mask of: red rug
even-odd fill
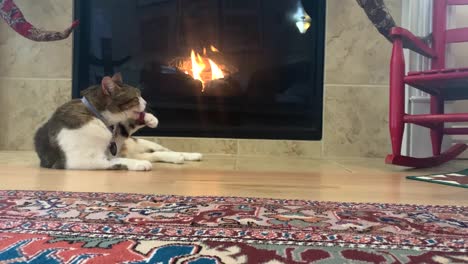
[[[223,197],[193,197],[122,194],[48,192],[0,191],[0,263],[175,263],[198,264],[231,263],[399,263],[467,263],[468,207],[344,203]]]

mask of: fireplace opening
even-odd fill
[[[161,120],[158,129],[142,129],[139,135],[152,136],[207,137],[274,139],[320,140],[322,135],[323,78],[325,15],[325,0],[93,0],[75,0],[75,17],[82,22],[74,37],[73,72],[73,96],[78,97],[81,90],[100,81],[102,77],[121,71],[125,82],[140,88],[143,96],[148,102],[150,110]]]

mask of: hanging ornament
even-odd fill
[[[312,19],[311,18],[307,13],[304,8],[301,1],[298,1],[297,7],[296,11],[292,17],[293,17],[293,21],[295,22],[296,26],[301,34],[305,34],[309,28],[310,28]]]

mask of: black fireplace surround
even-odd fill
[[[144,136],[160,136],[271,139],[318,140],[322,137],[323,76],[325,15],[325,0],[74,0],[74,16],[82,22],[74,34],[73,71],[73,97],[78,98],[81,90],[100,82],[102,77],[121,71],[125,82],[141,89],[143,97],[148,101],[149,109],[161,120],[158,129],[143,129],[138,134]]]

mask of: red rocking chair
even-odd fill
[[[455,100],[468,100],[468,68],[452,69],[445,69],[445,61],[446,45],[452,43],[468,42],[468,28],[460,28],[447,30],[447,11],[449,6],[460,5],[468,5],[468,0],[434,0],[432,43],[431,47],[405,29],[398,27],[392,29],[391,34],[393,45],[390,70],[390,129],[392,149],[392,154],[387,156],[385,163],[409,167],[420,168],[436,166],[453,159],[467,149],[467,144],[457,144],[441,154],[442,139],[444,135],[468,135],[468,128],[445,128],[444,123],[449,122],[468,122],[468,113],[444,114],[444,101]],[[425,158],[418,158],[401,155],[402,141],[405,123],[419,125],[430,129],[433,156]],[[405,84],[431,94],[430,109],[430,114],[409,115],[405,113]],[[409,49],[431,59],[431,70],[420,72],[410,72],[405,76],[405,64],[403,52],[403,42],[410,43]]]

